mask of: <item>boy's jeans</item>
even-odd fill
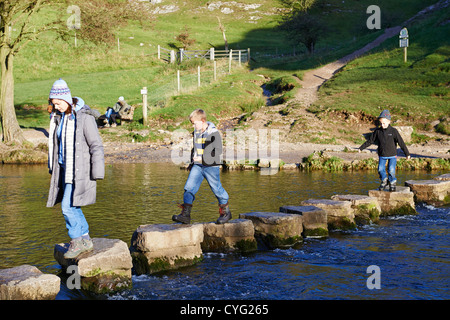
[[[202,182],[205,177],[211,189],[218,200],[219,205],[228,203],[229,196],[225,189],[222,186],[220,180],[220,166],[206,166],[194,164],[191,170],[185,185],[184,188],[184,194],[183,199],[186,204],[192,204],[195,199],[195,195],[199,189]]]
[[[64,193],[63,198],[61,204],[62,212],[66,222],[66,226],[68,230],[68,234],[71,239],[77,238],[89,233],[89,227],[84,215],[80,207],[76,207],[72,206],[72,198],[73,186],[72,184],[64,183]]]
[[[387,177],[390,183],[396,181],[395,173],[396,171],[396,166],[397,158],[396,156],[390,157],[382,157],[380,156],[379,158],[378,171],[381,181],[384,181]],[[386,162],[388,162],[388,174],[386,174]]]

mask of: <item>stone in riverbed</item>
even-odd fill
[[[440,179],[426,180],[409,180],[405,182],[405,185],[409,187],[413,193],[415,201],[420,202],[424,202],[431,205],[440,206],[450,203],[450,180],[445,180],[444,181],[445,177]]]
[[[350,194],[348,195],[334,195],[330,198],[333,200],[344,201],[350,201],[352,205],[351,205],[354,211],[355,217],[355,221],[358,225],[362,225],[366,224],[375,223],[379,221],[379,217],[381,213],[381,208],[378,202],[377,198],[364,195],[354,195]]]
[[[83,253],[74,259],[64,259],[64,253],[69,249],[69,243],[56,244],[54,251],[54,256],[57,262],[65,269],[72,265],[76,265],[78,274],[81,278],[81,288],[98,293],[108,293],[130,288],[132,284],[131,277],[132,259],[128,248],[125,242],[117,239],[93,238],[94,250],[90,252]]]
[[[204,238],[201,247],[204,252],[249,252],[257,250],[257,244],[254,235],[255,232],[253,224],[251,220],[239,219],[234,219],[225,224],[207,223],[203,224]]]
[[[255,231],[255,238],[270,249],[279,248],[284,248],[294,246],[302,240],[302,216],[295,214],[288,214],[277,212],[251,212],[238,215],[240,219],[248,219],[252,221]]]
[[[0,270],[0,300],[54,300],[60,290],[60,279],[57,275],[44,274],[36,267],[29,265],[21,265],[21,266]]]
[[[324,199],[310,199],[302,202],[301,205],[308,206],[315,206],[324,210],[327,215],[327,219],[328,229],[331,230],[339,229],[344,230],[352,229],[356,228],[354,217],[354,211],[349,201],[340,201]]]
[[[306,237],[324,237],[328,236],[328,231],[327,216],[326,212],[322,209],[314,206],[280,206],[280,212],[292,214],[299,214],[302,216],[303,236]]]
[[[179,268],[185,266],[189,266],[201,261],[203,257],[202,253],[201,244],[203,240],[203,224],[190,224],[188,225],[175,223],[173,224],[155,224],[139,226],[133,234],[130,248],[134,269],[137,274],[149,274],[161,271]]]
[[[417,214],[416,209],[415,211],[414,194],[410,191],[409,187],[405,187],[397,186],[396,191],[394,192],[374,190],[369,190],[369,196],[377,198],[379,204],[381,209],[381,216],[402,215],[408,215]]]

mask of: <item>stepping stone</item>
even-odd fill
[[[328,236],[328,231],[327,216],[326,212],[322,209],[314,206],[282,206],[279,211],[283,213],[294,214],[298,214],[302,216],[303,236],[306,237],[324,237]]]
[[[448,174],[444,174],[433,178],[435,180],[437,180],[450,181],[450,173],[446,173]]]
[[[295,214],[288,214],[277,212],[252,212],[238,215],[240,219],[248,219],[252,221],[254,226],[255,234],[256,239],[270,249],[290,247],[298,243],[302,240],[302,216]]]
[[[130,249],[134,268],[137,274],[149,274],[161,271],[174,269],[185,266],[189,266],[201,261],[203,257],[202,253],[201,244],[203,240],[203,224],[191,224],[187,225],[175,223],[173,224],[155,224],[139,226],[132,236]]]
[[[415,211],[414,194],[410,191],[409,187],[405,187],[397,186],[395,192],[384,191],[374,190],[369,190],[368,195],[377,199],[381,209],[381,216],[402,215],[412,215],[417,214],[416,209]]]
[[[426,180],[410,180],[405,182],[405,185],[409,187],[413,193],[415,201],[420,202],[424,202],[431,205],[440,206],[450,203],[450,180],[444,180],[444,177],[440,179]]]
[[[326,212],[327,216],[328,230],[334,230],[338,229],[343,230],[353,229],[356,228],[354,217],[354,211],[349,201],[340,201],[325,199],[310,199],[301,202],[301,205],[308,206],[315,206],[322,209]]]
[[[54,256],[57,262],[66,270],[70,266],[77,265],[76,272],[68,273],[80,276],[81,288],[98,293],[109,293],[130,288],[132,285],[131,279],[132,259],[127,244],[119,239],[93,238],[94,250],[90,252],[83,253],[74,259],[64,259],[64,253],[69,249],[69,243],[57,244],[54,249]]]
[[[0,270],[0,300],[54,300],[60,290],[60,279],[57,275],[44,274],[36,267],[29,265],[21,265],[21,266]]]
[[[366,224],[375,223],[379,221],[379,217],[381,213],[381,208],[378,202],[377,198],[364,195],[351,195],[334,195],[330,198],[333,200],[342,201],[350,201],[352,205],[351,205],[354,211],[355,217],[355,221],[358,225],[362,225]]]
[[[203,252],[242,252],[240,253],[255,251],[257,250],[257,243],[253,233],[255,233],[253,224],[251,220],[241,219],[234,219],[225,224],[205,223],[203,225],[204,238],[201,247]]]

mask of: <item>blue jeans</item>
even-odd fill
[[[185,204],[192,204],[195,199],[195,195],[199,189],[203,179],[206,179],[211,189],[218,200],[219,205],[228,203],[229,196],[225,189],[222,186],[220,180],[220,166],[205,166],[196,164],[193,165],[185,185],[184,188],[184,194],[183,199]]]
[[[73,185],[64,183],[64,193],[61,205],[63,215],[66,222],[66,226],[68,230],[68,234],[71,239],[77,238],[89,233],[89,227],[84,215],[80,207],[75,207],[72,205],[72,201]]]
[[[390,157],[381,157],[380,155],[379,159],[378,170],[379,176],[381,180],[382,181],[388,178],[389,182],[393,182],[396,181],[395,172],[396,174],[396,164],[397,160],[396,156]],[[388,171],[386,174],[386,162],[388,162]]]

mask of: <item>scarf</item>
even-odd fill
[[[58,121],[55,112],[51,116],[49,135],[49,147],[48,162],[49,170],[52,171],[54,162],[53,155],[54,157],[54,136],[56,130],[57,140],[59,144],[58,149],[58,161],[65,170],[65,183],[73,183],[74,161],[74,151],[76,119],[74,114],[67,115],[63,115],[58,126]]]

